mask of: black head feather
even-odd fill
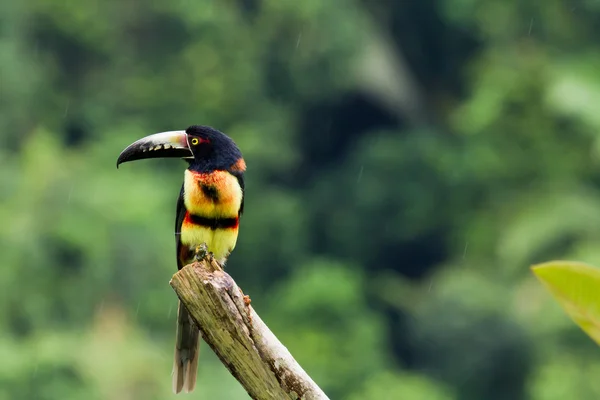
[[[194,155],[194,160],[190,162],[190,168],[194,170],[203,171],[207,171],[217,169],[227,169],[238,161],[242,157],[242,153],[234,141],[228,136],[222,132],[209,126],[193,125],[186,129],[190,149]]]

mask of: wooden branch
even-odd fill
[[[260,400],[287,399],[328,400],[327,396],[306,373],[251,307],[249,297],[244,295],[231,277],[215,261],[206,259],[186,266],[176,273],[171,280],[170,284],[199,326],[203,339],[209,345],[232,374],[242,385],[253,399]]]

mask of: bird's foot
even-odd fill
[[[200,245],[196,246],[196,247],[194,251],[194,260],[197,261],[201,261],[210,254],[211,257],[213,253],[209,253],[208,250],[207,246],[204,242]]]

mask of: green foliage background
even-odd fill
[[[246,208],[239,243],[227,267],[269,325],[332,399],[529,400],[600,399],[600,354],[595,344],[581,333],[530,274],[529,264],[562,257],[600,265],[600,49],[600,2],[579,0],[518,1],[514,0],[385,1],[333,0],[251,0],[140,2],[29,0],[0,2],[0,399],[172,399],[170,377],[177,299],[167,283],[176,269],[173,230],[175,204],[185,163],[171,160],[142,161],[115,169],[116,158],[124,146],[147,134],[205,123],[227,132],[241,146],[248,164]],[[206,346],[202,348],[197,399],[247,399],[247,395]]]

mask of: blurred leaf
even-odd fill
[[[571,318],[595,341],[600,345],[600,269],[581,263],[562,261],[553,261],[531,267],[534,273],[547,287]]]

